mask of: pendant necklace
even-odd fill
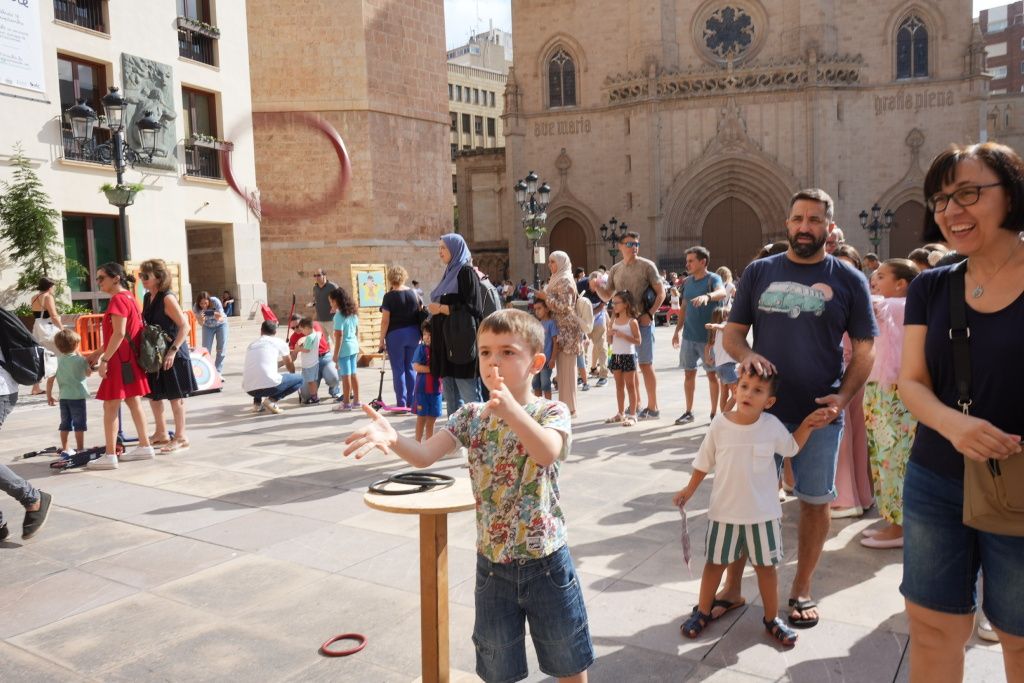
[[[988,279],[990,283],[998,274],[1012,259],[1021,240],[1019,238],[1015,243],[1014,248],[1010,250],[1010,253],[1007,259]],[[975,299],[979,299],[985,294],[985,286],[979,282],[976,275],[972,274],[972,278],[979,284],[972,290],[972,297]],[[968,271],[969,269],[969,259],[968,261]]]

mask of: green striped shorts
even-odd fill
[[[710,522],[705,540],[707,561],[713,564],[729,564],[743,556],[749,557],[752,564],[756,566],[774,566],[781,562],[783,552],[781,528],[781,521],[777,519],[753,524],[736,524],[714,521]]]

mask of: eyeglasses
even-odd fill
[[[150,274],[146,273],[140,273],[140,279],[144,281],[148,281],[151,277],[154,277]]]
[[[926,205],[930,212],[936,213],[945,211],[951,198],[958,205],[964,208],[975,204],[979,201],[981,190],[993,187],[1002,186],[1002,182],[996,182],[983,185],[977,185],[961,187],[951,194],[938,193],[927,199]]]
[[[631,242],[626,242],[622,243],[625,247],[630,248],[637,248],[641,245],[639,241],[629,241]]]
[[[107,279],[107,276],[100,274],[95,277],[95,282],[99,283]]]

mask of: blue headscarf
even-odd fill
[[[461,235],[454,233],[444,234],[441,238],[451,256],[440,283],[431,292],[430,297],[432,302],[439,302],[442,295],[458,292],[458,274],[462,267],[471,262],[471,254],[465,241]]]

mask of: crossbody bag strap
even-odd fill
[[[958,396],[957,399],[958,405],[964,413],[968,414],[971,403],[970,392],[970,364],[969,343],[970,331],[967,322],[965,295],[965,261],[957,264],[951,269],[949,306],[950,316],[949,336],[952,347],[954,378]]]

